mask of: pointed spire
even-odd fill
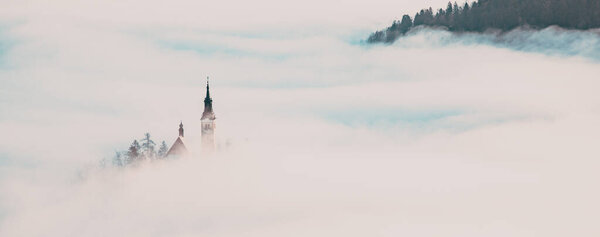
[[[209,77],[207,77],[206,94],[206,96],[204,100],[204,111],[201,119],[215,119],[214,113],[212,107],[212,98],[210,97],[209,84]]]
[[[206,84],[206,95],[205,100],[208,99],[212,99],[210,98],[209,85],[209,78],[207,75]]]
[[[184,131],[182,122],[181,120],[179,127],[179,137],[184,137]]]

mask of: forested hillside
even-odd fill
[[[412,18],[408,15],[404,15],[400,21],[394,21],[392,25],[386,29],[371,34],[366,42],[373,43],[385,42],[391,43],[414,27],[421,26],[443,27],[453,32],[483,32],[490,29],[494,29],[502,31],[509,31],[521,26],[539,29],[554,25],[568,29],[579,29],[584,30],[600,27],[600,0],[479,0],[470,4],[459,5],[450,1],[445,9],[440,8],[435,13],[432,8],[424,9],[419,12]]]

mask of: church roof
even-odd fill
[[[167,157],[170,156],[183,156],[188,154],[188,151],[183,140],[183,137],[178,137],[174,143],[168,151],[166,155]]]
[[[184,156],[188,154],[188,151],[185,145],[183,137],[184,137],[184,131],[182,122],[180,122],[179,129],[179,135],[178,137],[174,143],[168,151],[166,155],[167,157],[170,156]]]

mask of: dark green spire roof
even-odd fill
[[[204,111],[201,119],[209,119],[214,120],[215,118],[215,117],[212,106],[212,100],[210,96],[209,85],[208,78],[207,76],[206,95],[206,96],[204,100]]]

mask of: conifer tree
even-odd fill
[[[159,154],[157,154],[159,158],[164,158],[166,155],[168,151],[168,147],[165,141],[162,141],[162,142],[159,148],[158,153]]]
[[[128,164],[134,163],[139,161],[141,158],[140,149],[141,149],[140,145],[137,140],[134,140],[130,146],[127,152]]]
[[[125,163],[123,159],[122,153],[117,151],[116,153],[115,151],[115,156],[113,158],[112,162],[113,166],[120,167],[124,166],[124,162]]]
[[[143,154],[144,158],[148,158],[153,159],[155,156],[155,142],[151,140],[151,136],[149,133],[145,133],[145,135],[143,139],[142,140],[142,156]]]
[[[377,31],[368,38],[368,43],[375,43],[380,42],[391,43],[413,27],[420,26],[444,27],[453,32],[469,31],[474,32],[483,32],[492,29],[504,32],[513,30],[519,27],[525,27],[533,29],[541,29],[551,26],[558,26],[563,28],[584,30],[600,28],[600,0],[477,0],[470,4],[466,3],[461,7],[456,2],[447,4],[446,8],[437,10],[434,15],[432,8],[423,9],[416,13],[412,26],[407,29],[401,27],[402,23],[394,22],[391,27],[381,31]]]

